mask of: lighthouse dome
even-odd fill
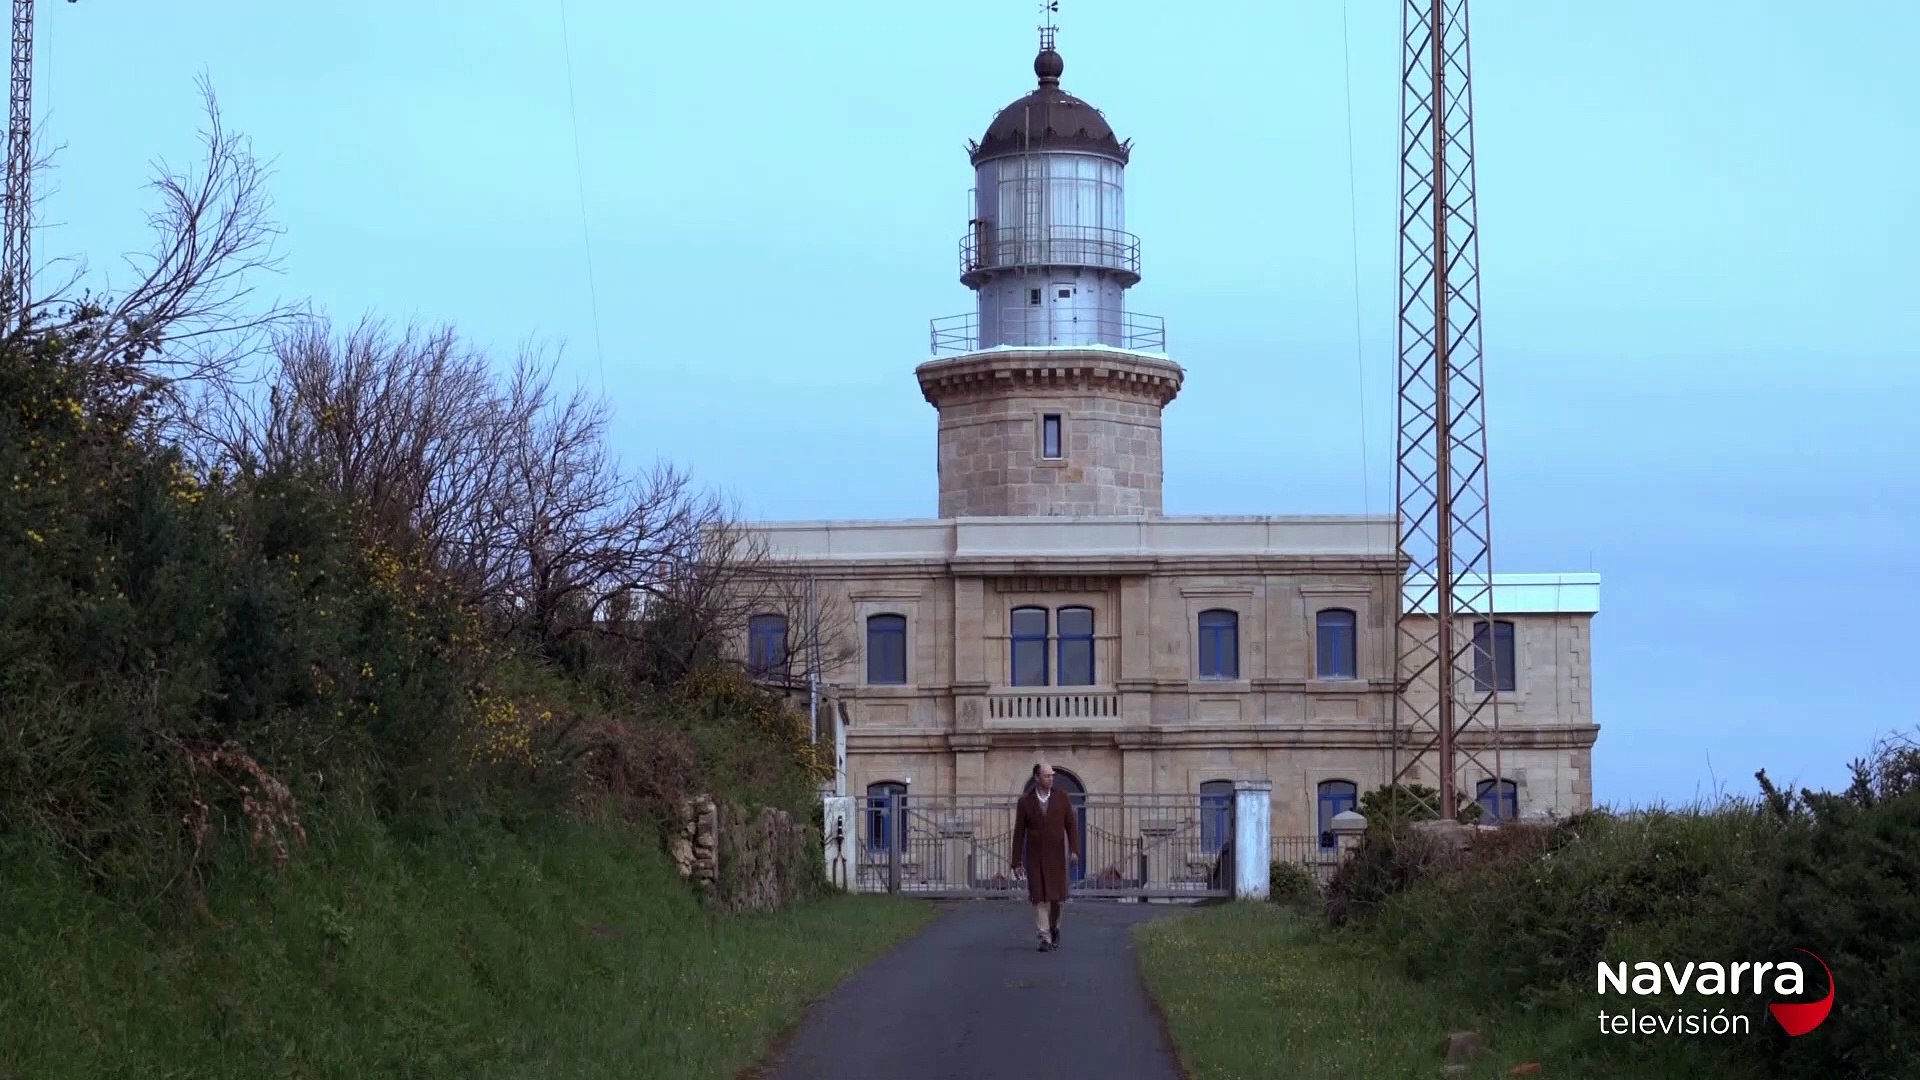
[[[1088,102],[1062,90],[1059,82],[1065,63],[1058,52],[1048,47],[1040,52],[1033,63],[1038,87],[1000,110],[981,139],[972,146],[972,162],[976,165],[994,158],[1018,154],[1026,150],[1061,150],[1088,153],[1109,157],[1125,165],[1130,148],[1119,140],[1101,112]]]

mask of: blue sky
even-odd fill
[[[955,267],[971,178],[964,143],[1032,83],[1033,4],[640,4],[600,1],[109,4],[42,2],[37,30],[36,131],[61,151],[46,193],[35,257],[83,256],[104,274],[143,242],[149,162],[193,160],[200,72],[212,78],[228,122],[271,159],[287,273],[260,286],[351,321],[365,313],[452,324],[505,357],[524,340],[561,348],[567,372],[615,399],[620,451],[635,463],[670,457],[762,518],[929,516],[935,512],[934,417],[913,383],[931,317],[969,310]],[[1920,532],[1920,446],[1909,415],[1920,378],[1916,114],[1908,44],[1920,36],[1920,6],[1893,0],[1826,5],[1479,0],[1473,50],[1495,550],[1501,571],[1600,571],[1604,606],[1595,624],[1597,798],[1620,805],[1753,790],[1752,774],[1833,786],[1876,736],[1920,723],[1896,668],[1916,655],[1916,578],[1902,545]],[[1129,226],[1143,237],[1144,278],[1129,306],[1162,315],[1188,383],[1165,417],[1167,513],[1379,513],[1390,509],[1399,4],[1355,0],[1341,1],[1178,5],[1062,0],[1063,86],[1095,103],[1136,147],[1127,180]]]

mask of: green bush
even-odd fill
[[[1408,827],[1394,828],[1374,826],[1370,820],[1369,827],[1351,853],[1339,864],[1325,891],[1325,913],[1334,927],[1371,920],[1388,901],[1429,877],[1455,866],[1457,853],[1431,833]]]
[[[70,363],[57,327],[0,341],[0,702],[0,839],[32,838],[77,866],[102,893],[137,902],[191,900],[203,894],[220,848],[234,842],[283,867],[313,840],[309,826],[328,807],[367,812],[406,836],[476,815],[616,811],[633,821],[655,822],[683,796],[703,790],[805,816],[822,769],[794,707],[718,663],[712,649],[695,650],[667,679],[656,655],[614,635],[574,634],[561,649],[516,629],[512,610],[477,600],[444,569],[411,553],[431,546],[373,538],[369,508],[349,503],[309,463],[294,459],[227,472],[192,468],[179,449],[146,435],[114,384]],[[674,618],[663,601],[651,617]]]
[[[1752,812],[1727,811],[1719,814],[1650,814],[1626,819],[1594,814],[1553,827],[1513,826],[1478,833],[1462,867],[1437,875],[1381,906],[1377,930],[1394,942],[1409,971],[1418,976],[1451,974],[1465,954],[1475,959],[1469,976],[1476,991],[1522,1000],[1572,985],[1591,992],[1595,963],[1603,959],[1639,960],[1650,955],[1719,958],[1751,936],[1764,849],[1775,831]]]
[[[1273,902],[1298,906],[1317,901],[1319,894],[1319,884],[1314,874],[1298,863],[1289,861],[1273,861],[1270,865],[1269,899]]]
[[[459,642],[464,619],[423,580],[383,579],[380,555],[355,543],[348,515],[295,476],[195,477],[172,448],[142,444],[90,416],[58,365],[8,364],[0,386],[0,474],[17,478],[0,503],[0,815],[7,829],[35,831],[81,861],[101,886],[148,896],[195,878],[220,832],[237,831],[284,862],[303,841],[302,806],[320,795],[370,800],[395,813],[418,803],[458,801],[460,739],[469,726],[463,692],[477,672],[478,654]]]
[[[1815,1037],[1790,1040],[1765,1018],[1760,999],[1696,998],[1647,1002],[1648,1008],[1731,1008],[1755,1018],[1758,1037],[1723,1043],[1728,1075],[1762,1067],[1775,1076],[1893,1078],[1920,1056],[1920,1018],[1910,1007],[1920,996],[1920,754],[1905,742],[1882,745],[1873,763],[1855,763],[1856,782],[1846,793],[1783,795],[1760,774],[1764,799],[1689,810],[1584,813],[1550,826],[1511,826],[1475,832],[1469,849],[1457,852],[1418,829],[1372,829],[1329,885],[1327,919],[1396,958],[1410,976],[1444,984],[1453,992],[1510,1001],[1518,1007],[1582,1011],[1591,1007],[1598,962],[1785,960],[1804,947],[1827,961],[1839,990],[1833,1014]],[[1809,998],[1825,993],[1824,981],[1816,966],[1809,973]]]
[[[1440,792],[1422,784],[1394,784],[1381,786],[1362,795],[1357,810],[1368,822],[1370,828],[1395,832],[1417,822],[1433,820],[1439,818]],[[1456,790],[1456,820],[1466,823],[1477,822],[1482,811],[1478,803],[1464,792]]]
[[[1782,797],[1760,774],[1770,805],[1783,824],[1767,906],[1769,954],[1788,957],[1799,947],[1816,953],[1832,971],[1837,1003],[1817,1038],[1790,1040],[1777,1035],[1772,1050],[1786,1061],[1787,1075],[1813,1078],[1840,1075],[1877,1078],[1909,1075],[1920,1053],[1920,907],[1920,750],[1910,741],[1883,742],[1871,763],[1855,762],[1853,786],[1842,795],[1803,793],[1797,803]],[[1809,990],[1825,990],[1818,970],[1809,973]]]

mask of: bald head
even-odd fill
[[[1054,780],[1054,768],[1043,758],[1035,764],[1033,773],[1036,789],[1043,792],[1048,792],[1052,789]]]

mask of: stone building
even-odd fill
[[[1123,173],[1131,153],[1095,108],[1060,89],[1061,57],[1047,46],[1034,63],[1039,86],[1001,111],[972,151],[977,211],[960,242],[962,281],[977,293],[974,312],[933,322],[931,359],[917,367],[919,390],[937,414],[938,519],[754,523],[771,553],[814,580],[813,613],[835,612],[848,660],[819,674],[846,708],[844,795],[1018,795],[1038,755],[1052,761],[1068,791],[1209,798],[1242,779],[1271,781],[1272,833],[1318,847],[1332,816],[1388,780],[1396,614],[1402,602],[1391,516],[1166,517],[1162,511],[1162,411],[1176,399],[1187,373],[1167,356],[1159,320],[1125,310],[1125,292],[1140,280],[1139,239],[1124,229]],[[1498,682],[1505,777],[1479,776],[1473,791],[1493,816],[1589,807],[1594,724],[1590,639],[1599,581],[1593,574],[1497,575],[1493,617],[1462,620],[1459,633],[1480,635],[1493,658],[1478,675]],[[785,666],[795,611],[764,610],[739,646],[755,667]]]

